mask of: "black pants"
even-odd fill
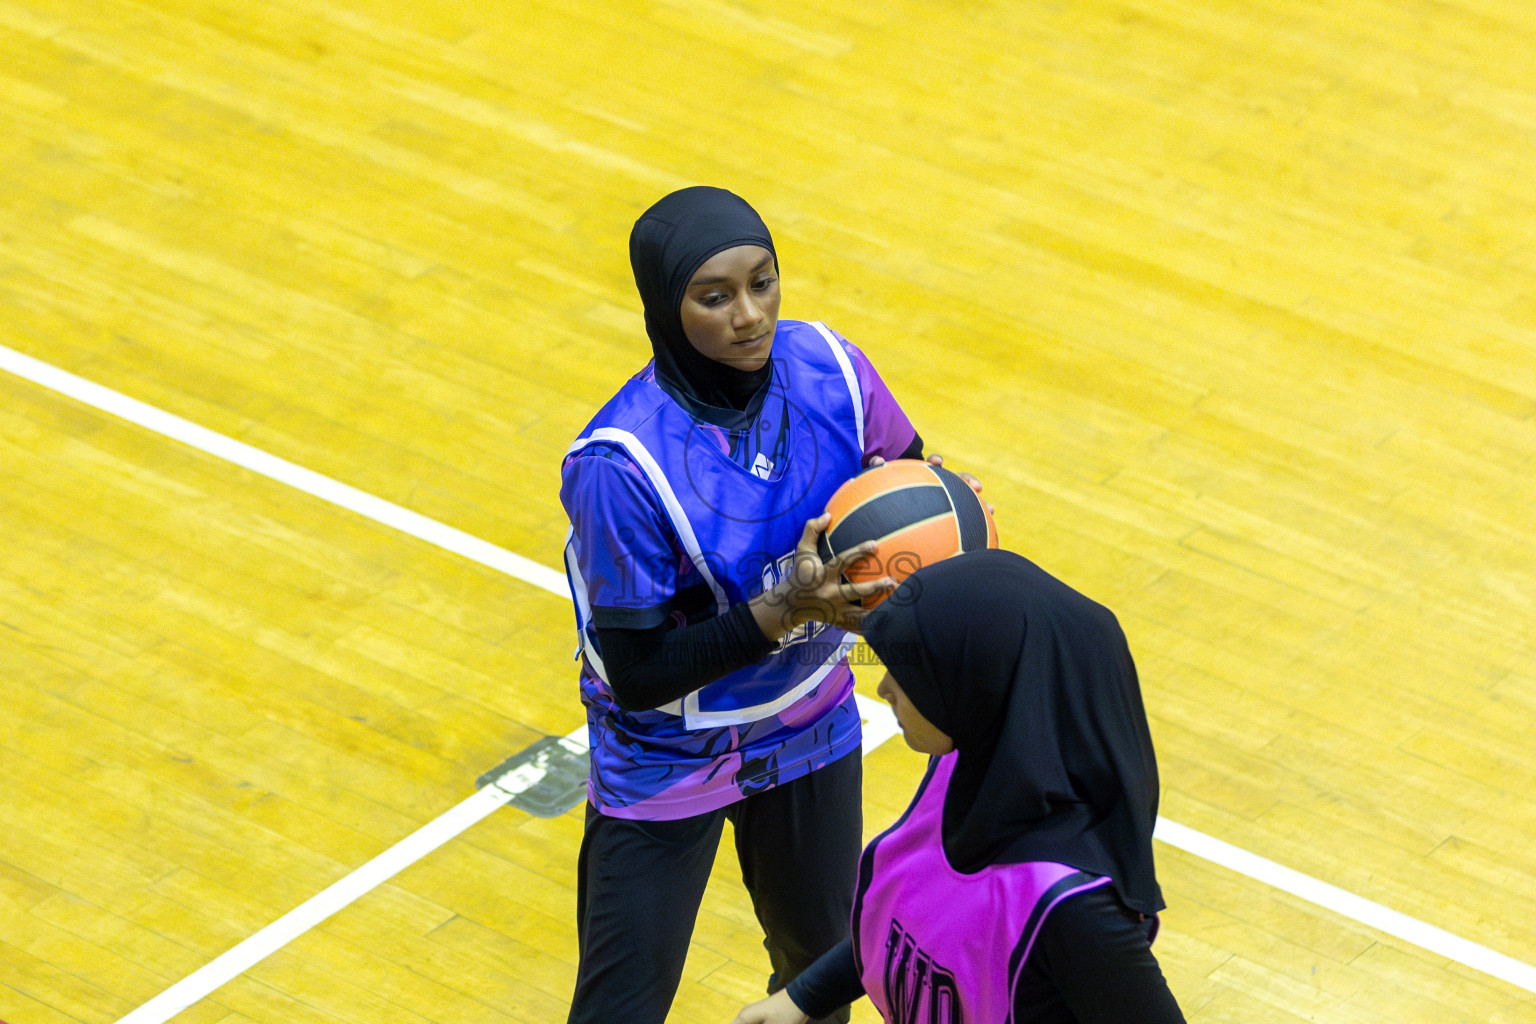
[[[1150,949],[1155,922],[1123,906],[1108,885],[1065,899],[1050,912],[1031,951],[1015,993],[1015,1019],[1022,1024],[1180,1024],[1185,1020]]]
[[[825,951],[848,936],[853,892],[862,840],[862,759],[857,751],[805,776],[702,816],[670,821],[635,821],[602,816],[589,805],[578,864],[578,925],[580,960],[569,1024],[663,1024],[679,984],[689,941],[726,819],[731,819],[743,879],[762,927],[773,973],[769,991],[781,989]]]

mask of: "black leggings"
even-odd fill
[[[1021,1024],[1180,1024],[1185,1020],[1150,949],[1155,922],[1121,905],[1110,886],[1103,886],[1065,899],[1049,913],[1026,962],[1015,997],[1015,1019]]]
[[[635,821],[602,816],[589,804],[578,864],[578,925],[580,960],[569,1024],[662,1024],[676,993],[697,914],[726,819],[732,820],[743,879],[763,931],[773,973],[769,990],[781,989],[825,951],[848,936],[852,896],[862,839],[862,758],[855,752],[803,777],[698,817],[668,821]]]

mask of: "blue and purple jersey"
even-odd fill
[[[764,661],[742,668],[658,710],[626,711],[619,707],[607,682],[595,626],[646,629],[671,621],[679,627],[708,619],[776,584],[788,565],[807,520],[820,515],[832,493],[876,456],[900,456],[916,435],[911,424],[862,353],[822,324],[780,320],[772,347],[773,376],[760,410],[744,430],[727,430],[695,419],[655,383],[653,364],[634,377],[598,412],[569,451],[563,466],[561,498],[572,523],[565,554],[580,643],[582,699],[587,711],[591,752],[588,797],[602,814],[659,821],[704,813],[795,778],[856,750],[861,738],[847,657],[854,639],[843,631],[814,621],[791,632]]]
[[[855,957],[864,989],[885,1021],[903,1024],[941,1024],[1013,1021],[1014,989],[1046,916],[1062,899],[1110,883],[1112,879],[1051,862],[995,864],[966,875],[951,867],[942,847],[943,805],[958,753],[932,758],[927,775],[903,818],[869,844],[861,858],[852,925]]]

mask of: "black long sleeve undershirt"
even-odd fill
[[[668,704],[734,671],[763,660],[776,645],[763,634],[746,602],[731,606],[724,614],[678,629],[667,623],[649,629],[597,628],[597,635],[609,683],[618,704],[626,711],[650,710]]]
[[[862,997],[865,993],[850,939],[846,939],[823,954],[787,986],[788,994],[795,1005],[814,1020],[828,1017],[838,1009]]]

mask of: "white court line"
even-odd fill
[[[568,599],[569,590],[563,573],[429,518],[240,442],[1,345],[0,368],[64,395],[242,467],[561,596]]]
[[[359,898],[495,811],[514,795],[490,784],[423,827],[121,1018],[117,1024],[162,1024]]]
[[[162,1024],[359,898],[480,821],[515,797],[527,784],[504,788],[494,781],[415,832],[120,1019],[117,1024]],[[582,726],[565,738],[586,749],[586,726]]]
[[[567,598],[569,593],[563,575],[538,563],[246,445],[0,345],[0,368],[81,402],[348,509],[366,517]],[[1210,861],[1536,994],[1536,968],[1166,819],[1158,819],[1157,838]],[[419,857],[457,835],[501,804],[474,818],[461,811],[467,804],[479,808],[492,798],[479,800],[482,790],[309,902],[314,902],[421,835]],[[171,1014],[136,1016],[158,998],[123,1019],[120,1024],[161,1024]],[[360,890],[286,938],[285,943],[367,890]],[[307,907],[307,903],[227,953],[226,958]],[[404,862],[371,884],[375,886],[405,866]],[[247,962],[224,980],[251,966]]]
[[[866,755],[899,732],[900,727],[890,707],[881,701],[856,693],[855,698],[861,717],[862,737],[861,753]]]
[[[1466,939],[1172,821],[1159,816],[1154,833],[1156,839],[1275,888],[1536,994],[1536,968]]]

